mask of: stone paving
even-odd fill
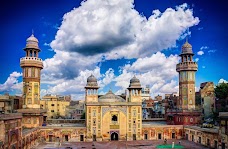
[[[81,148],[90,149],[133,149],[156,149],[156,146],[160,144],[163,144],[164,141],[162,140],[145,140],[139,141],[120,141],[102,142],[67,142],[61,143],[61,145],[58,144],[60,143],[42,143],[32,149],[67,149],[67,147],[71,147],[71,149],[83,149]],[[182,144],[185,148],[183,149],[207,149],[209,148],[202,145],[198,144],[197,144],[193,142],[185,140],[181,140],[181,146]],[[176,145],[179,141],[180,140],[167,140],[167,144],[172,144],[172,142],[175,142]]]

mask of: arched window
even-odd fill
[[[117,121],[118,119],[116,115],[113,115],[112,117],[112,121]]]

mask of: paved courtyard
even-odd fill
[[[66,147],[70,147],[73,149],[80,149],[84,148],[89,149],[129,149],[156,149],[156,146],[160,144],[163,144],[164,141],[162,140],[144,140],[142,141],[120,141],[102,142],[65,142],[60,144],[60,147],[58,143],[44,143],[37,145],[39,146],[34,147],[34,149],[57,149],[55,148],[61,149],[65,149]],[[185,140],[181,140],[181,146],[182,144],[185,148],[183,149],[208,149],[208,147],[203,146],[199,144],[194,143],[190,141]],[[175,144],[178,144],[179,140],[167,140],[167,144],[172,144],[172,142],[175,142]]]

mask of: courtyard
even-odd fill
[[[74,149],[80,149],[84,148],[89,149],[126,149],[124,148],[133,149],[157,149],[156,146],[157,146],[164,143],[164,141],[162,140],[146,140],[140,141],[142,140],[138,141],[120,141],[102,142],[64,142],[59,145],[59,143],[55,142],[49,142],[40,144],[37,146],[33,148],[36,149],[52,149],[56,148],[60,149],[64,149],[68,147]],[[179,144],[179,141],[181,141],[180,145],[184,146],[184,149],[208,149],[208,147],[204,146],[200,145],[202,144],[197,144],[193,142],[186,140],[167,140],[167,144],[172,144],[173,141],[175,144]]]

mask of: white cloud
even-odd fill
[[[222,78],[218,81],[218,84],[223,83],[228,83],[228,81]]]
[[[174,80],[177,79],[178,74],[176,71],[176,64],[178,63],[179,57],[176,55],[171,55],[167,58],[163,53],[157,52],[158,53],[154,54],[150,57],[140,58],[137,60],[132,64],[127,64],[123,67],[122,68],[122,73],[118,76],[115,78],[116,84],[114,85],[123,89],[117,92],[124,92],[124,91],[129,85],[129,81],[135,74],[140,81],[142,85],[142,86],[151,85],[152,94],[155,95],[158,93],[160,94],[176,92],[178,90],[178,86],[177,81]]]
[[[199,58],[195,58],[195,62],[198,62],[199,60]]]
[[[207,46],[203,46],[199,49],[202,50],[210,48]]]
[[[197,55],[203,55],[204,53],[202,50],[200,51],[199,52],[198,50]]]
[[[49,46],[51,45],[45,42],[43,45],[45,46]]]
[[[0,84],[0,91],[3,92],[7,92],[15,90],[16,91],[20,93],[21,93],[22,89],[22,82],[20,82],[19,83],[18,78],[22,76],[22,73],[17,72],[13,71],[15,72],[12,72],[5,82],[6,83]]]
[[[134,9],[133,1],[119,0],[109,0],[105,1],[101,0],[88,0],[81,3],[81,6],[72,10],[64,15],[62,23],[53,41],[51,43],[51,48],[63,51],[77,52],[86,55],[95,55],[104,52],[107,59],[116,59],[124,57],[127,58],[132,58],[143,57],[149,54],[174,46],[179,38],[186,30],[186,29],[199,23],[199,19],[193,16],[192,10],[187,8],[187,3],[176,7],[176,9],[168,8],[163,13],[158,10],[154,10],[152,15],[148,19],[140,15],[138,11]]]
[[[114,74],[114,70],[111,68],[110,68],[103,74],[100,73],[100,68],[96,66],[94,70],[88,70],[80,71],[79,76],[76,77],[72,79],[67,80],[61,79],[58,81],[53,82],[52,85],[48,86],[48,88],[46,89],[42,89],[41,92],[41,96],[43,96],[46,94],[59,94],[66,95],[71,94],[72,96],[73,94],[72,99],[78,99],[76,100],[83,99],[84,99],[84,88],[87,82],[86,82],[88,77],[92,74],[98,79],[98,84],[101,90],[102,90],[102,88],[112,82],[115,76]]]
[[[218,50],[209,50],[208,53],[211,54],[209,53],[214,53]]]
[[[49,93],[56,94],[72,94],[76,97],[82,97],[87,77],[92,73],[96,74],[99,81],[99,85],[103,88],[114,80],[116,86],[121,88],[118,92],[123,91],[129,85],[129,81],[135,73],[140,73],[139,78],[143,84],[152,84],[157,93],[166,83],[175,88],[175,81],[173,80],[177,75],[175,66],[178,62],[178,56],[174,55],[167,57],[159,51],[176,46],[176,40],[180,39],[189,27],[196,26],[199,22],[199,18],[193,16],[193,11],[189,9],[186,3],[175,8],[167,8],[163,13],[158,10],[154,10],[151,16],[147,18],[141,15],[134,8],[133,0],[128,1],[122,0],[88,0],[82,2],[80,7],[74,9],[64,15],[62,23],[59,27],[54,40],[49,44],[56,54],[52,58],[44,59],[44,68],[42,71],[41,83],[48,84],[48,88],[41,90],[43,94]],[[126,59],[137,58],[136,62],[131,65],[126,63],[119,76],[114,76],[114,70],[110,68],[103,74],[100,73],[100,68],[96,66],[104,60],[120,59],[125,57]],[[162,88],[162,92],[166,91]]]
[[[203,69],[207,67],[206,66],[202,66]]]
[[[202,30],[203,28],[204,27],[199,27],[198,30]]]

